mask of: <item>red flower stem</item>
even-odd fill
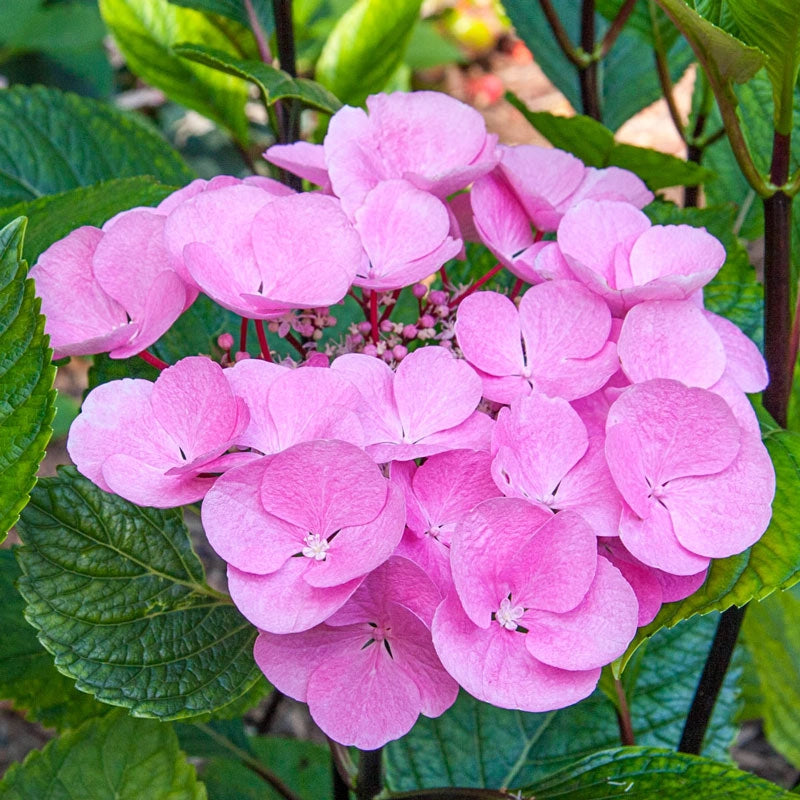
[[[543,239],[544,235],[544,231],[538,229],[534,237],[534,243],[538,243]]]
[[[369,304],[371,331],[371,337],[373,344],[377,345],[379,332],[378,325],[378,299],[376,290],[370,291]]]
[[[307,355],[307,351],[303,347],[300,341],[289,331],[284,338],[297,350],[299,354],[305,358]]]
[[[457,307],[460,302],[468,296],[473,293],[497,274],[503,269],[503,265],[498,263],[472,285],[450,303],[450,309]]]
[[[439,271],[443,286],[446,290],[446,288],[451,285],[444,264]]]
[[[510,299],[514,300],[520,292],[524,284],[524,280],[518,278],[514,285],[510,294]]]
[[[249,323],[249,319],[243,316],[242,318],[240,329],[240,334],[239,351],[246,351],[247,337],[248,327]]]
[[[394,302],[386,306],[380,317],[379,322],[382,322],[390,317],[396,305],[398,299],[402,290],[403,289],[398,289],[393,292],[392,295]]]
[[[142,360],[154,367],[160,371],[170,366],[169,364],[158,358],[146,350],[137,354]]]
[[[256,332],[263,359],[272,363],[272,359],[263,322],[261,319],[256,319],[255,324]]]

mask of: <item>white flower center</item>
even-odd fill
[[[517,622],[523,615],[525,609],[521,606],[512,606],[512,601],[508,598],[504,598],[501,602],[498,610],[495,614],[496,621],[504,628],[512,631],[517,630],[519,626]]]
[[[302,550],[302,555],[308,558],[312,558],[316,561],[324,561],[326,558],[326,554],[330,547],[329,543],[326,539],[322,538],[317,534],[312,533],[308,533],[304,539],[305,545]]]

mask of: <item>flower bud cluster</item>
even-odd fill
[[[272,685],[307,704],[321,729],[341,743],[371,750],[407,732],[420,714],[435,718],[454,702],[459,685],[484,702],[540,712],[575,703],[595,690],[602,668],[623,654],[640,626],[652,621],[662,603],[685,598],[702,584],[711,560],[742,552],[760,537],[769,523],[775,477],[746,394],[764,389],[767,374],[759,351],[733,324],[703,308],[702,288],[725,262],[723,246],[703,229],[652,225],[640,209],[653,198],[637,176],[615,168],[594,171],[559,150],[499,146],[476,112],[448,97],[424,92],[371,96],[365,110],[345,107],[333,117],[325,143],[273,146],[266,158],[321,187],[299,195],[265,179],[196,181],[154,209],[126,212],[101,231],[80,229],[48,250],[33,269],[57,353],[132,352],[165,329],[198,291],[247,318],[266,320],[269,333],[316,342],[341,314],[336,305],[357,286],[366,320],[352,325],[343,344],[330,344],[299,366],[233,355],[231,334],[220,336],[224,365],[195,355],[163,370],[155,382],[128,379],[100,385],[89,394],[69,436],[68,449],[79,470],[102,488],[143,505],[166,507],[200,501],[209,543],[228,564],[229,592],[243,615],[260,630],[254,656]],[[477,236],[528,289],[515,298],[483,289],[430,289],[426,279],[457,255],[468,237]],[[148,285],[184,286],[174,303],[142,289],[137,271],[146,220]],[[415,320],[391,319],[398,291],[407,287],[419,303]],[[81,318],[63,297],[78,285],[91,300]]]

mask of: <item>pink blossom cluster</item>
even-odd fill
[[[651,621],[662,604],[688,596],[703,583],[710,560],[739,553],[754,543],[768,526],[775,477],[746,394],[763,390],[768,378],[760,352],[733,324],[703,308],[702,289],[726,260],[723,246],[702,228],[652,225],[641,209],[653,197],[637,177],[620,169],[591,170],[566,153],[534,147],[500,147],[475,111],[441,94],[421,93],[371,96],[365,110],[345,107],[333,117],[324,143],[272,147],[266,158],[321,188],[296,194],[268,178],[197,180],[155,208],[126,211],[100,229],[80,228],[44,253],[33,271],[57,355],[105,352],[124,358],[153,344],[200,291],[247,319],[266,320],[272,334],[305,336],[312,352],[349,291],[366,313],[343,348],[311,353],[301,364],[232,356],[233,337],[224,334],[222,364],[200,354],[166,367],[155,381],[125,379],[100,385],[89,394],[69,434],[68,451],[80,471],[100,487],[142,505],[172,507],[200,501],[207,540],[228,565],[229,592],[243,615],[259,629],[254,658],[279,690],[308,703],[313,718],[333,740],[371,750],[409,731],[420,714],[435,718],[454,703],[459,685],[479,699],[501,707],[543,712],[572,704],[594,692],[602,667],[622,656],[639,627]],[[445,268],[469,239],[479,239],[518,280],[511,294],[450,286]],[[391,319],[396,293],[408,286],[419,302],[417,320]],[[440,270],[442,290],[420,282]]]

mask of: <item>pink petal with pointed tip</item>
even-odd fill
[[[495,292],[481,291],[469,295],[459,305],[455,327],[458,344],[468,361],[483,372],[496,376],[519,375],[524,367],[519,314],[513,302],[505,296]],[[487,336],[488,329],[493,333]]]
[[[261,490],[261,500],[266,511],[306,530],[325,538],[344,526],[364,525],[376,519],[387,502],[388,483],[372,460],[360,449],[350,444],[333,440],[321,440],[298,444],[275,455],[265,472]]]
[[[704,311],[705,317],[717,333],[722,341],[727,360],[726,369],[728,374],[744,392],[753,393],[761,391],[767,386],[769,378],[764,359],[754,342],[745,335],[735,324],[725,318],[708,311]]]
[[[303,574],[309,566],[309,558],[299,557],[289,559],[278,571],[265,575],[257,575],[242,571],[229,564],[227,569],[229,591],[232,599],[238,609],[251,623],[264,630],[276,634],[295,633],[309,629],[321,623],[341,607],[359,586],[364,577],[357,578],[345,584],[323,588],[313,587],[303,580]]]
[[[260,502],[260,488],[270,456],[231,470],[220,477],[205,497],[202,508],[202,522],[209,542],[219,556],[232,565],[253,574],[266,574],[277,571],[287,560],[301,551],[306,532],[267,513]]]
[[[607,665],[624,652],[636,632],[638,615],[638,604],[635,593],[617,568],[613,566],[603,557],[598,557],[595,577],[585,597],[577,607],[565,613],[529,610],[523,615],[521,622],[528,630],[525,641],[528,652],[545,664],[571,670],[584,670]]]
[[[467,363],[454,357],[450,351],[440,347],[424,347],[411,353],[398,365],[394,381],[394,394],[405,442],[416,442],[428,435],[451,428],[461,423],[474,411],[480,400],[482,391],[480,379]]]
[[[503,708],[512,708],[534,712],[549,711],[575,703],[593,693],[600,675],[599,669],[578,672],[558,669],[541,663],[526,650],[524,635],[515,631],[510,631],[493,622],[488,629],[479,628],[467,617],[453,591],[444,601],[435,614],[432,632],[435,648],[444,666],[460,685],[478,699]]]
[[[325,191],[330,191],[330,181],[325,161],[324,146],[301,141],[286,145],[274,145],[266,150],[263,157],[270,163],[309,181],[319,186]]]
[[[725,368],[726,356],[722,341],[701,310],[690,301],[652,301],[638,304],[628,312],[623,323],[618,343],[618,351],[623,371],[634,384],[655,378],[672,378],[690,386],[708,388],[719,380]]]

